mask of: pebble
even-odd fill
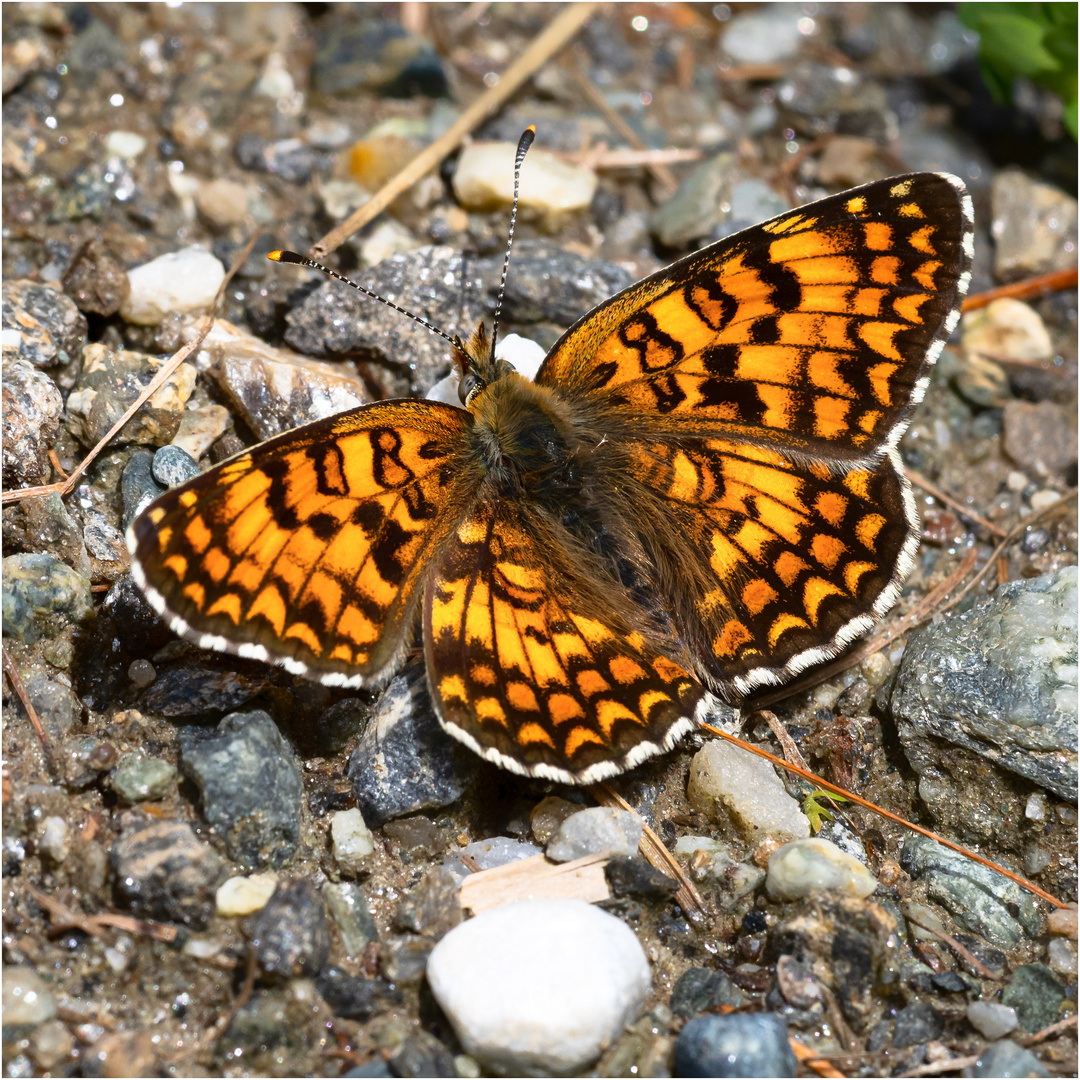
[[[176,487],[199,475],[201,471],[195,459],[174,443],[160,447],[154,454],[151,470],[155,480],[167,488]]]
[[[984,354],[997,361],[1032,362],[1047,361],[1053,357],[1054,349],[1049,333],[1040,315],[1028,304],[1012,298],[1000,298],[992,301],[984,308],[967,313],[961,321],[961,343],[964,351]]]
[[[90,581],[65,564],[49,554],[22,553],[9,556],[2,560],[2,617],[3,633],[30,645],[44,636],[53,637],[71,624],[84,622],[91,614]]]
[[[613,897],[633,896],[646,900],[661,900],[669,898],[678,891],[679,885],[675,878],[655,868],[642,858],[615,856],[604,867],[605,877]]]
[[[228,412],[222,405],[210,404],[197,408],[186,408],[181,417],[180,425],[171,445],[181,449],[197,462],[227,429],[230,417]]]
[[[394,842],[394,846],[398,854],[410,859],[414,857],[434,857],[440,855],[446,848],[446,834],[428,818],[422,815],[383,823],[383,833]]]
[[[144,660],[136,660],[128,667],[128,677],[134,685],[143,690],[154,683],[156,677],[156,670],[151,662]]]
[[[1029,1033],[1035,1033],[1060,1020],[1060,1008],[1065,998],[1064,989],[1049,967],[1040,963],[1021,965],[1014,970],[1001,994],[1001,1003],[1015,1009],[1020,1027]]]
[[[125,529],[130,526],[131,522],[155,499],[164,492],[165,488],[158,484],[152,473],[153,453],[143,450],[136,450],[130,456],[123,469],[120,486],[123,509],[121,521]]]
[[[739,13],[731,17],[724,28],[721,40],[722,51],[734,62],[740,64],[773,64],[794,58],[804,37],[799,28],[800,12],[794,7],[780,6],[772,9]]]
[[[136,916],[178,922],[195,929],[205,928],[214,912],[214,890],[224,871],[223,861],[212,848],[198,840],[190,826],[183,822],[132,817],[125,824],[123,832],[111,849],[110,861],[116,880],[116,890]]]
[[[432,951],[433,943],[425,937],[419,937],[413,934],[407,934],[385,941],[380,948],[380,964],[383,975],[394,985],[415,985],[423,980]]]
[[[1062,909],[1055,909],[1050,912],[1047,918],[1047,924],[1049,933],[1068,937],[1075,941],[1078,935],[1077,916],[1077,907],[1069,907]]]
[[[140,710],[174,719],[212,715],[239,707],[265,691],[270,685],[266,679],[243,675],[236,672],[192,667],[175,667],[162,671],[151,686],[139,698]]]
[[[370,912],[366,895],[360,886],[348,882],[336,883],[327,882],[323,887],[323,897],[327,912],[338,928],[343,948],[348,957],[360,957],[366,945],[379,939],[378,929]]]
[[[421,882],[400,902],[394,915],[393,924],[395,928],[426,935],[433,943],[462,921],[462,911],[459,900],[457,879],[444,867],[435,867],[426,874]]]
[[[117,313],[130,292],[130,284],[125,267],[102,240],[91,241],[74,264],[69,266],[64,284],[65,291],[74,301],[81,312],[109,316]]]
[[[1054,937],[1049,942],[1047,948],[1047,963],[1051,970],[1057,975],[1075,982],[1078,971],[1078,963],[1076,947],[1064,938]]]
[[[305,879],[280,880],[273,894],[264,907],[251,917],[248,924],[248,933],[256,952],[260,969],[267,975],[277,975],[287,979],[316,975],[325,964],[329,955],[330,941],[320,890],[312,881]]]
[[[479,769],[479,759],[441,729],[432,709],[422,668],[415,667],[393,679],[383,691],[375,705],[371,718],[348,762],[346,776],[353,785],[358,805],[366,822],[376,827],[389,820],[424,809],[445,806],[459,799]]]
[[[62,739],[69,735],[82,713],[82,705],[67,682],[67,676],[60,675],[56,678],[49,678],[43,674],[31,673],[23,676],[27,692],[46,732],[54,739]]]
[[[986,1048],[976,1062],[971,1075],[977,1078],[992,1078],[998,1080],[1005,1078],[1014,1078],[1049,1077],[1053,1075],[1030,1050],[1021,1047],[1010,1039],[1001,1039]]]
[[[994,1002],[980,1000],[972,1002],[967,1006],[966,1015],[969,1022],[984,1038],[992,1041],[1002,1038],[1016,1028],[1019,1022],[1014,1008]]]
[[[23,279],[5,280],[2,289],[2,309],[0,313],[0,324],[6,332],[12,332],[13,347],[9,348],[7,333],[4,338],[3,357],[5,369],[9,361],[17,358],[27,361],[37,369],[67,365],[80,356],[87,339],[87,322],[71,298],[53,286]],[[14,344],[15,333],[19,340]]]
[[[729,196],[735,160],[734,154],[724,151],[697,165],[672,196],[655,208],[649,217],[649,229],[656,240],[665,248],[680,250],[687,248],[711,235],[727,218],[730,209]]]
[[[1027,778],[1063,798],[1074,801],[1077,794],[1077,715],[1075,646],[1077,631],[1077,568],[1073,566],[1045,576],[1006,583],[968,611],[914,633],[906,646],[889,702],[909,762],[918,773],[936,775],[939,752],[936,739],[965,746],[984,759]],[[952,789],[943,798],[956,799]]]
[[[196,203],[199,211],[210,224],[220,229],[225,229],[244,222],[248,213],[248,191],[245,184],[225,178],[220,178],[201,182],[196,193]]]
[[[534,900],[508,904],[471,919],[450,932],[434,947],[426,973],[434,996],[449,1019],[465,1051],[487,1068],[508,1074],[573,1073],[588,1067],[637,1015],[652,987],[649,966],[635,933],[619,920],[579,900]],[[514,971],[514,994],[506,993],[505,972]]]
[[[470,843],[445,859],[442,865],[459,885],[473,870],[466,867],[461,858],[468,856],[474,860],[481,870],[487,870],[526,858],[534,857],[543,853],[542,849],[532,844],[523,842],[511,837],[500,836]]]
[[[1074,467],[1077,461],[1077,434],[1061,406],[1051,401],[1030,402],[1014,400],[1006,403],[1002,419],[1002,449],[1015,464],[1039,477],[1058,477]]]
[[[568,215],[588,210],[597,189],[597,176],[591,169],[566,162],[549,151],[534,146],[526,158],[520,173],[519,213],[527,220],[537,220],[550,231],[556,231]],[[455,197],[464,209],[476,212],[488,212],[512,205],[515,144],[510,142],[474,142],[463,148],[452,180]]]
[[[217,890],[215,896],[215,910],[217,915],[223,917],[233,917],[250,915],[266,906],[277,886],[277,875],[272,873],[264,873],[229,878]]]
[[[787,1023],[779,1017],[766,1013],[699,1016],[688,1021],[679,1034],[675,1051],[675,1074],[682,1077],[793,1077],[797,1075],[796,1059],[789,1045]]]
[[[175,313],[202,312],[209,308],[225,276],[225,269],[221,262],[203,248],[193,245],[176,252],[168,253],[129,271],[130,292],[120,310],[121,315],[127,322],[151,326],[161,323],[167,316]]]
[[[2,394],[2,414],[0,418],[3,452],[3,477],[5,484],[17,487],[47,483],[52,476],[48,452],[56,442],[64,403],[59,390],[48,375],[34,367],[29,360],[21,358],[9,359],[5,352],[0,390]]]
[[[439,97],[449,92],[448,78],[438,54],[423,37],[411,33],[395,22],[371,18],[357,27],[327,29],[317,37],[315,61],[311,71],[312,87],[322,95],[349,94],[364,89],[377,91],[391,96],[409,97],[419,93],[431,97]]]
[[[673,988],[670,1001],[670,1008],[673,1014],[689,1019],[702,1013],[717,1011],[722,1007],[737,1009],[743,1004],[743,994],[724,972],[701,967],[690,967],[680,976]]]
[[[901,857],[902,866],[914,879],[926,881],[930,898],[941,903],[950,910],[960,923],[1002,949],[1012,949],[1026,936],[1034,937],[1041,931],[1042,920],[1031,894],[996,872],[973,862],[925,837],[911,835],[905,840]]]
[[[994,277],[1001,281],[1011,281],[1077,265],[1076,237],[1078,216],[1077,200],[1055,187],[1032,179],[1018,168],[1006,168],[996,174],[991,187],[991,232],[994,242]]]
[[[138,397],[163,363],[162,358],[124,349],[112,350],[99,342],[86,346],[81,370],[66,403],[65,422],[69,430],[84,445],[90,447],[103,438]],[[178,431],[185,404],[194,390],[197,372],[191,363],[182,363],[114,438],[116,444],[164,445],[172,440]]]
[[[53,815],[45,818],[43,822],[43,828],[38,841],[38,849],[41,854],[53,862],[58,864],[63,863],[69,852],[69,832],[66,821],[61,817]]]
[[[364,868],[364,864],[374,852],[374,838],[359,809],[353,808],[334,813],[331,817],[330,828],[332,851],[338,866],[344,873],[355,876]]]
[[[390,1060],[392,1074],[405,1078],[452,1077],[459,1075],[456,1071],[454,1057],[443,1043],[428,1031],[420,1028],[405,1038]]]
[[[278,140],[266,147],[263,153],[265,171],[274,174],[291,183],[304,184],[310,179],[315,169],[317,160],[314,151],[303,141],[295,139]]]
[[[403,996],[383,980],[352,975],[333,965],[325,965],[316,979],[315,988],[336,1016],[356,1020],[368,1020],[387,1004],[399,1004]],[[444,1075],[436,1072],[425,1075]]]
[[[161,800],[168,794],[177,776],[177,768],[164,759],[147,756],[139,751],[126,756],[111,777],[110,785],[123,802],[130,803]]]
[[[157,1075],[159,1068],[156,1051],[159,1039],[149,1028],[111,1032],[104,1035],[85,1051],[81,1058],[81,1070],[84,1077],[109,1078],[147,1077]]]
[[[131,160],[140,157],[147,147],[147,142],[146,138],[135,132],[123,130],[113,130],[107,135],[104,142],[105,151],[109,155]]]
[[[56,1003],[48,984],[40,975],[26,967],[10,966],[5,965],[3,969],[2,992],[2,1018],[4,1027],[24,1025],[36,1025],[52,1019],[56,1014]]]
[[[862,898],[871,895],[877,887],[877,879],[863,864],[828,840],[816,837],[791,842],[780,847],[769,859],[766,886],[770,896],[783,900],[793,900],[809,896],[816,888]]]
[[[30,499],[25,499],[6,508],[2,516],[4,548],[9,552],[27,551],[50,554],[67,564],[81,576],[90,578],[93,572],[79,524],[58,494],[52,494]]]
[[[42,1071],[51,1071],[63,1061],[71,1056],[74,1049],[74,1040],[66,1025],[58,1019],[44,1021],[34,1032],[29,1039],[29,1056]]]
[[[323,363],[270,345],[219,320],[203,344],[214,377],[236,407],[244,421],[261,440],[365,403],[369,398],[362,381],[347,365]]]
[[[787,839],[800,839],[809,837],[809,824],[797,801],[787,794],[773,767],[763,760],[738,747],[718,739],[706,744],[692,759],[686,796],[694,810],[716,820],[723,807],[747,837],[756,841],[771,835]]]
[[[588,855],[604,852],[617,856],[632,856],[637,852],[644,829],[644,821],[638,814],[610,807],[590,807],[573,814],[564,820],[546,846],[547,857],[556,862],[568,862]]]
[[[944,1020],[941,1013],[929,1002],[915,1002],[901,1009],[896,1016],[896,1023],[891,1045],[900,1048],[910,1047],[939,1039],[944,1032]]]
[[[181,729],[178,739],[182,772],[199,787],[203,815],[223,839],[231,858],[247,867],[280,866],[294,855],[300,838],[300,819],[303,791],[301,776],[295,753],[269,715],[261,710],[227,715],[212,733],[196,728]]]
[[[579,805],[557,796],[545,796],[530,812],[530,828],[537,841],[541,844],[547,844],[567,818],[581,809]]]
[[[420,244],[409,230],[391,218],[387,218],[378,224],[365,236],[359,242],[359,250],[363,266],[370,267],[399,252],[415,250]]]

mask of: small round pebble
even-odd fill
[[[141,689],[151,686],[156,678],[156,671],[152,663],[146,660],[134,660],[128,669],[128,676],[132,683]]]
[[[1071,907],[1052,911],[1047,918],[1048,928],[1051,934],[1068,937],[1076,941],[1078,935],[1077,908]]]
[[[50,816],[44,820],[42,833],[38,842],[38,848],[41,854],[57,863],[62,863],[69,852],[68,835],[68,828],[64,818],[57,816]]]
[[[165,254],[128,272],[130,292],[121,309],[121,315],[126,321],[142,325],[157,325],[169,314],[204,310],[210,306],[225,275],[224,265],[202,247],[191,246],[179,251]]]
[[[252,874],[247,877],[239,876],[228,879],[216,890],[216,915],[224,917],[243,916],[251,914],[264,908],[276,889],[278,876],[272,873]]]
[[[986,1039],[995,1041],[1005,1036],[1017,1027],[1019,1021],[1016,1012],[1013,1008],[993,1002],[983,1001],[974,1001],[967,1006],[966,1015],[969,1022]]]
[[[877,887],[877,880],[867,868],[829,841],[819,838],[793,841],[780,847],[769,859],[766,888],[772,898],[792,900],[808,896],[812,890],[817,889],[863,898],[872,894]]]
[[[681,1077],[793,1077],[797,1075],[796,1059],[789,1045],[787,1025],[783,1019],[767,1013],[708,1015],[692,1018],[683,1028],[676,1043],[675,1074]]]
[[[330,826],[332,847],[335,860],[343,872],[354,876],[360,871],[366,860],[374,853],[374,838],[359,809],[352,808],[332,814]]]
[[[199,475],[201,471],[196,461],[182,448],[173,444],[160,447],[154,454],[152,465],[152,474],[158,482],[170,488],[182,484]]]
[[[589,1066],[638,1013],[651,989],[650,968],[636,935],[621,921],[581,900],[526,900],[493,909],[454,928],[435,946],[428,963],[427,978],[436,999],[451,1022],[465,1051],[487,1068],[510,1075],[573,1074]]]
[[[111,787],[121,799],[129,803],[158,800],[166,796],[177,775],[177,768],[164,759],[147,757],[137,752],[125,757],[111,778]]]
[[[56,1004],[48,985],[38,974],[26,967],[5,966],[3,970],[2,991],[2,1021],[4,1026],[39,1024],[54,1017],[56,1013]]]
[[[547,845],[546,855],[555,862],[568,862],[594,853],[607,852],[617,856],[631,856],[637,853],[644,827],[643,819],[636,813],[608,807],[592,807],[574,813],[563,821]]]

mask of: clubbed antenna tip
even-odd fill
[[[497,341],[499,320],[501,313],[516,222],[519,199],[520,175],[521,167],[526,154],[534,141],[536,133],[535,125],[529,125],[520,137],[515,154],[513,199],[508,238],[492,329],[491,354],[494,358]]]

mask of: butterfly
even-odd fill
[[[463,408],[430,400],[384,400],[324,419],[255,446],[155,500],[130,526],[133,577],[174,630],[200,646],[277,664],[335,687],[371,687],[386,681],[400,666],[420,624],[432,704],[444,729],[484,758],[517,773],[584,785],[614,775],[667,750],[706,718],[717,696],[732,702],[834,656],[892,606],[915,558],[919,521],[896,447],[927,387],[931,367],[957,322],[970,277],[974,211],[960,179],[918,172],[880,181],[806,205],[712,244],[645,278],[585,314],[555,343],[532,381],[497,356],[484,326],[452,345]]]

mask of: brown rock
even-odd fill
[[[1062,408],[1053,402],[1045,401],[1034,403],[1016,400],[1006,403],[1003,418],[1003,450],[1020,467],[1044,478],[1058,476],[1076,465],[1078,454],[1076,425],[1069,422]]]

